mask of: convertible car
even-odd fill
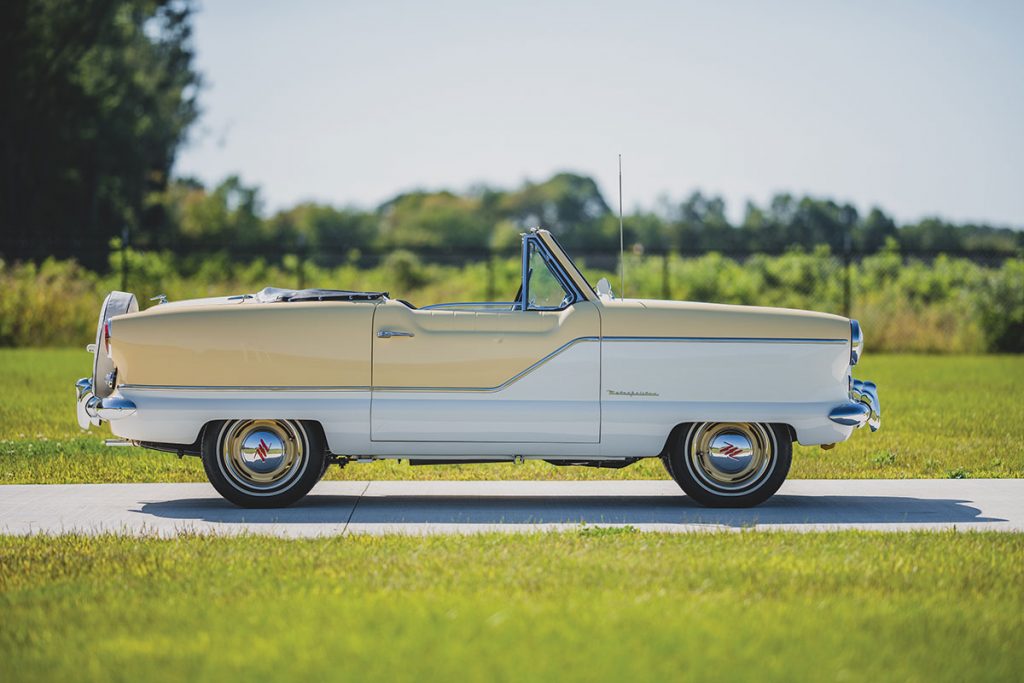
[[[775,308],[616,298],[605,279],[593,288],[550,232],[536,228],[522,237],[522,282],[512,302],[440,303],[419,308],[381,292],[267,289],[253,294],[160,303],[140,312],[133,294],[112,291],[100,308],[92,375],[77,382],[78,422],[84,428],[107,421],[120,443],[201,457],[209,481],[229,501],[245,507],[278,507],[298,501],[318,482],[329,465],[389,458],[417,464],[501,462],[540,459],[558,465],[620,468],[644,458],[659,458],[687,496],[706,506],[736,507],[760,504],[776,492],[790,470],[793,442],[829,448],[865,425],[878,430],[881,412],[875,384],[853,379],[850,371],[862,354],[863,338],[858,322],[831,314]]]

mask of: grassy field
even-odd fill
[[[891,680],[912,681],[1019,680],[1024,667],[1024,535],[927,533],[892,535],[856,532],[825,534],[758,533],[673,535],[586,529],[562,534],[431,537],[351,537],[298,541],[254,537],[153,539],[60,537],[0,538],[0,679],[13,681],[314,680],[405,681],[432,680]]]
[[[830,452],[813,447],[797,447],[791,478],[1024,477],[1024,356],[958,356],[868,355],[857,368],[858,376],[878,381],[883,407],[883,429],[875,434],[863,430]],[[89,356],[83,350],[0,349],[0,372],[6,388],[0,399],[0,483],[142,482],[147,481],[201,481],[205,478],[198,459],[133,449],[107,449],[101,444],[107,428],[82,434],[74,417],[73,381],[90,373]],[[330,469],[328,479],[523,479],[666,478],[660,463],[652,459],[618,471],[555,467],[542,463],[416,467],[390,462]]]

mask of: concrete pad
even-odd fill
[[[818,531],[852,528],[891,531],[934,529],[1024,531],[1024,480],[791,480],[767,503],[753,509],[719,510],[698,507],[670,481],[646,481],[364,482],[321,482],[308,497],[293,507],[276,510],[244,510],[227,503],[207,484],[0,485],[0,533],[14,534],[82,532],[89,533],[115,532],[169,536],[188,531],[226,534],[255,533],[294,537],[363,533],[395,533],[416,534],[530,531],[598,526],[632,526],[642,530],[677,532],[744,529]]]

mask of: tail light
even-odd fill
[[[103,338],[104,346],[106,353],[109,358],[110,354],[110,324],[108,320],[104,325],[103,332]]]

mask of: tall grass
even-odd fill
[[[850,267],[851,315],[860,319],[875,351],[951,352],[1024,351],[1024,261],[1012,258],[999,267],[986,267],[965,259],[941,256],[930,262],[906,258],[893,251],[869,256]],[[411,253],[398,250],[373,267],[359,266],[355,260],[330,269],[302,263],[287,255],[276,265],[261,259],[236,261],[225,255],[210,257],[191,269],[169,254],[127,251],[127,286],[143,302],[160,293],[175,299],[252,292],[268,285],[295,287],[301,278],[309,286],[344,289],[382,290],[421,305],[444,301],[496,299],[511,300],[518,287],[520,264],[514,257],[452,265],[424,262]],[[629,296],[789,307],[841,313],[844,307],[844,276],[841,262],[824,248],[811,252],[794,252],[779,256],[757,255],[740,260],[713,253],[698,257],[629,255]],[[109,274],[92,273],[72,261],[50,260],[40,264],[0,264],[0,346],[62,346],[83,344],[93,338],[99,304],[107,292],[123,286],[117,267]],[[590,267],[584,259],[581,266],[593,283],[602,276],[618,282],[612,270]]]

